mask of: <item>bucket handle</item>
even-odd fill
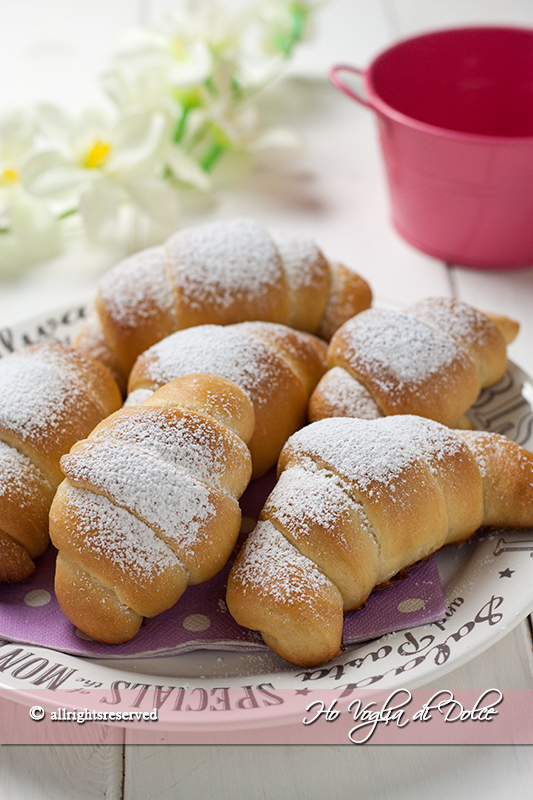
[[[342,92],[362,105],[373,110],[373,107],[370,102],[358,94],[345,83],[339,75],[340,72],[351,72],[361,77],[365,74],[363,69],[347,65],[341,64],[331,68],[329,75],[329,77],[334,86]]]

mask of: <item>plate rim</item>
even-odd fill
[[[188,716],[169,717],[165,712],[158,724],[158,730],[192,732],[241,730],[261,728],[290,722],[302,709],[295,710],[292,694],[302,694],[303,684],[313,684],[312,693],[317,692],[316,684],[321,685],[319,690],[323,694],[340,689],[343,684],[337,682],[345,676],[350,654],[355,655],[355,661],[364,660],[378,649],[390,647],[389,642],[398,640],[414,630],[420,640],[433,636],[432,644],[437,648],[446,646],[436,633],[438,623],[427,624],[388,634],[370,642],[350,646],[345,653],[322,667],[312,670],[297,668],[249,675],[205,677],[191,677],[169,676],[113,666],[98,659],[86,658],[43,647],[34,647],[9,640],[0,640],[0,662],[5,645],[30,649],[35,656],[63,662],[69,665],[72,661],[83,666],[83,670],[89,677],[85,681],[89,685],[92,679],[102,677],[108,680],[109,689],[117,679],[128,682],[150,679],[155,687],[163,682],[175,688],[183,687],[190,692],[201,689],[212,691],[219,683],[231,684],[230,689],[241,690],[246,679],[250,685],[259,686],[261,676],[264,684],[279,692],[289,692],[291,702],[259,706],[253,713],[238,714],[234,708],[222,715],[207,708],[208,713],[198,714],[192,709]],[[478,630],[478,635],[453,651],[437,668],[431,666],[431,660],[421,652],[417,658],[422,659],[411,669],[399,670],[404,679],[400,687],[410,690],[422,687],[437,677],[443,677],[489,649],[524,621],[533,608],[533,583],[528,581],[529,591],[521,591],[522,602],[518,611],[514,605],[510,614],[504,616],[506,624],[498,626],[488,634],[488,629]],[[21,704],[27,704],[32,701],[57,707],[60,694],[65,703],[76,703],[68,696],[69,692],[86,702],[95,700],[88,685],[78,695],[79,687],[59,693],[53,690],[47,696],[22,678],[20,683],[3,669],[0,673],[0,696]],[[61,339],[58,333],[74,333],[74,325],[69,314],[84,309],[75,322],[79,323],[91,310],[92,301],[82,303],[65,305],[21,321],[2,329],[12,331],[14,341],[17,336],[22,337],[32,325],[36,331],[47,322],[53,340]],[[472,550],[467,566],[477,553],[477,562],[486,559],[490,544],[499,531],[495,531],[478,541],[471,542]],[[365,693],[369,688],[371,695],[379,695],[392,689],[391,679],[378,685],[379,680],[367,686],[356,687],[356,691]],[[466,602],[467,609],[461,607],[443,623],[441,633],[447,633],[450,618],[461,624],[459,631],[471,623],[463,614],[469,607]],[[507,371],[521,376],[522,384],[528,383],[533,398],[533,380],[518,366],[509,360]],[[453,602],[461,583],[459,579],[459,587],[454,580],[445,589],[446,607]],[[517,552],[510,556],[517,565],[521,563]],[[146,659],[131,659],[132,666],[137,662],[151,660]],[[501,611],[498,606],[494,611],[494,618],[498,617]],[[527,402],[527,406],[533,414],[533,402]],[[129,721],[122,721],[122,727],[130,727]],[[45,341],[48,335],[45,325],[44,335]],[[460,643],[466,634],[456,639]],[[393,675],[398,674],[399,665]],[[238,657],[243,653],[231,654]],[[300,683],[295,681],[300,675]]]

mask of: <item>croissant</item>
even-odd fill
[[[409,415],[367,420],[334,417],[311,424],[290,437],[279,458],[279,481],[268,498],[257,525],[244,544],[232,568],[227,585],[227,607],[239,625],[258,630],[272,650],[291,663],[308,667],[323,664],[341,652],[343,612],[362,607],[373,588],[387,583],[394,575],[448,544],[463,542],[482,526],[532,527],[533,523],[533,454],[502,435],[482,432],[452,430],[431,420]]]
[[[71,347],[54,343],[29,347],[0,360],[0,583],[17,583],[29,577],[35,572],[34,560],[44,552],[49,542],[48,529],[48,512],[57,486],[63,477],[59,465],[61,455],[67,452],[74,442],[87,435],[98,422],[121,405],[121,396],[115,381],[102,365]]]
[[[465,413],[476,400],[482,388],[497,382],[504,374],[507,362],[506,346],[514,339],[518,331],[518,324],[505,317],[490,316],[461,301],[445,298],[430,298],[417,303],[405,312],[382,309],[368,309],[345,323],[334,335],[328,348],[328,364],[330,368],[318,385],[310,400],[309,417],[311,421],[334,416],[351,416],[368,419],[394,414],[412,414],[430,418],[452,427],[461,428],[471,427]]]
[[[96,299],[96,314],[84,326],[73,344],[105,362],[124,388],[129,371],[137,357],[149,347],[175,331],[202,324],[229,324],[250,320],[273,321],[313,333],[326,339],[346,320],[371,304],[371,291],[365,280],[341,264],[328,262],[311,238],[283,233],[271,235],[263,225],[251,218],[200,225],[178,231],[162,246],[150,248],[124,260],[102,277]]]
[[[111,644],[125,642],[134,637],[145,617],[152,617],[174,605],[188,585],[206,581],[223,567],[234,548],[240,526],[241,515],[238,500],[251,476],[251,458],[245,443],[253,433],[254,410],[245,392],[232,382],[218,376],[192,375],[177,379],[157,391],[139,406],[121,409],[107,418],[60,460],[66,479],[60,484],[50,510],[50,536],[58,551],[54,589],[61,608],[70,621],[94,639]]]
[[[245,322],[227,326],[209,325],[199,326],[174,333],[149,349],[139,357],[130,375],[129,384],[130,393],[125,405],[131,405],[143,399],[160,386],[178,377],[195,372],[216,374],[231,380],[246,391],[253,405],[255,414],[255,430],[248,444],[252,457],[254,479],[274,465],[287,438],[306,422],[309,396],[326,369],[326,344],[315,336],[274,323],[264,322]]]

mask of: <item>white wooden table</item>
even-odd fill
[[[331,63],[345,61],[366,67],[371,57],[396,38],[426,29],[468,22],[507,22],[533,26],[533,4],[525,0],[333,0],[319,15],[317,39],[298,54],[291,79],[284,88],[281,118],[303,134],[305,145],[297,159],[256,175],[245,191],[233,191],[223,198],[218,214],[256,213],[268,225],[312,232],[327,253],[345,260],[369,279],[377,299],[405,304],[429,295],[454,295],[482,308],[498,310],[518,319],[522,327],[518,341],[511,347],[511,358],[533,375],[533,268],[514,272],[481,272],[443,265],[406,246],[389,227],[387,200],[372,114],[344,99],[323,79]],[[530,798],[533,781],[533,754],[531,746],[401,746],[375,747],[333,746],[133,745],[131,734],[94,744],[78,726],[70,746],[3,746],[0,750],[0,796],[16,800],[35,798],[233,798],[288,796],[292,798],[422,798]],[[95,99],[94,79],[118,31],[133,24],[152,21],[174,4],[169,0],[113,0],[71,3],[66,0],[20,0],[15,4],[5,1],[0,20],[1,106],[47,100],[76,105]],[[32,271],[20,282],[0,287],[0,321],[3,325],[93,293],[100,259],[94,255],[69,269],[64,259]],[[494,647],[447,676],[446,687],[454,692],[497,686],[501,691],[533,689],[533,663],[530,621],[525,620]],[[0,725],[16,726],[22,708],[9,700],[0,700]]]

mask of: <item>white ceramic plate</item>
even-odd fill
[[[440,678],[495,644],[533,609],[533,531],[509,532],[493,532],[461,546],[445,549],[437,557],[448,609],[446,621],[391,634],[366,644],[352,646],[338,658],[318,670],[295,669],[272,654],[200,651],[177,657],[103,662],[73,657],[57,652],[0,641],[0,694],[29,706],[37,703],[47,708],[87,708],[118,712],[149,712],[158,707],[158,728],[171,731],[222,731],[250,729],[302,719],[310,691],[314,697],[354,698],[359,690],[370,689],[381,695],[399,688],[413,689]],[[517,367],[511,364],[504,379],[483,393],[470,414],[477,428],[501,432],[532,450],[533,442],[533,382]],[[0,355],[36,341],[55,339],[68,342],[88,310],[81,307],[60,310],[0,331]]]

